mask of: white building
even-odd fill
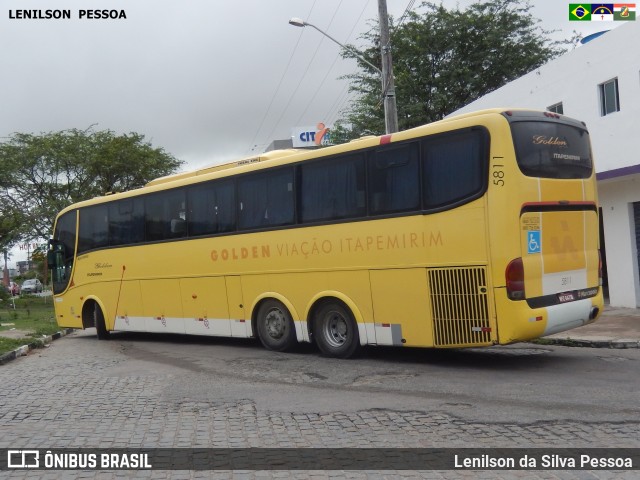
[[[598,182],[599,201],[601,207],[610,302],[612,306],[640,307],[640,281],[638,252],[640,245],[640,21],[631,21],[620,26],[620,22],[602,22],[603,29],[616,27],[608,32],[470,104],[454,113],[460,113],[494,107],[519,107],[555,111],[585,122],[590,131]]]

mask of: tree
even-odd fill
[[[48,239],[57,213],[69,204],[105,194],[111,191],[123,191],[143,186],[149,180],[175,172],[182,163],[160,148],[155,148],[138,133],[118,135],[109,130],[95,131],[91,127],[85,130],[74,129],[37,135],[21,133],[15,133],[0,145],[0,204],[4,206],[3,220],[11,216],[11,238],[25,240]]]
[[[398,108],[399,126],[401,130],[436,121],[467,104],[542,65],[565,51],[570,40],[557,42],[549,39],[550,32],[538,27],[540,21],[534,18],[530,11],[532,7],[523,0],[492,0],[470,5],[466,10],[452,9],[430,3],[422,3],[422,13],[409,12],[406,21],[392,30],[391,39],[394,75]],[[332,133],[333,140],[342,141],[368,134],[380,134],[384,132],[384,114],[382,106],[380,75],[360,60],[361,72],[346,77],[351,80],[350,90],[360,94],[356,101],[338,122]],[[364,50],[364,57],[372,63],[379,65],[379,34],[376,26],[363,36],[371,46]],[[356,58],[346,49],[343,56]]]
[[[8,266],[9,250],[19,241],[19,231],[22,222],[20,212],[16,212],[11,206],[0,201],[0,251],[4,260],[0,282],[5,284],[9,282]]]

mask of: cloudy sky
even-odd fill
[[[306,19],[343,43],[358,43],[359,35],[368,30],[368,21],[377,17],[377,0],[0,0],[0,43],[3,47],[0,80],[0,140],[15,132],[37,133],[92,126],[121,133],[133,131],[144,134],[152,143],[187,162],[186,169],[227,161],[262,151],[273,139],[289,138],[293,126],[314,125],[321,121],[331,124],[350,101],[346,82],[337,78],[354,70],[356,62],[339,57],[339,47],[311,28],[296,28],[287,23],[292,16]],[[574,28],[588,34],[613,25],[568,22],[568,0],[536,0],[534,12],[546,29],[559,29],[559,38],[569,38]],[[70,9],[71,20],[34,20],[9,18],[21,9]],[[78,18],[79,9],[125,9],[126,20],[91,20]],[[419,5],[421,1],[387,0],[389,13],[399,19],[409,4]],[[443,0],[445,7],[466,7],[471,1]]]
[[[340,41],[357,44],[359,35],[368,29],[367,22],[377,16],[377,0],[40,0],[1,0],[0,41],[3,46],[3,66],[0,78],[0,138],[15,132],[44,132],[93,125],[120,133],[134,131],[145,134],[152,143],[188,162],[188,168],[227,160],[262,150],[271,140],[290,137],[291,127],[333,122],[349,100],[346,84],[337,77],[353,70],[356,62],[339,58],[339,47],[311,28],[296,28],[287,23],[291,17],[300,17],[326,31]],[[557,0],[537,0],[534,12],[546,28],[562,30],[563,36],[584,25],[568,21],[568,2]],[[69,20],[42,20],[10,19],[10,10],[47,8],[70,9],[73,17]],[[80,8],[125,9],[127,20],[78,20]],[[389,13],[399,18],[410,0],[388,0]],[[469,1],[444,0],[445,7],[469,5]]]

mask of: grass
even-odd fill
[[[7,353],[16,349],[24,345],[30,344],[36,342],[35,338],[30,338],[26,337],[22,338],[10,338],[0,337],[0,355]]]
[[[52,297],[45,297],[26,296],[15,299],[15,308],[11,299],[0,301],[0,332],[13,329],[25,332],[25,336],[21,338],[12,338],[0,337],[0,355],[6,353],[26,344],[32,343],[42,335],[50,335],[60,330],[55,320],[55,315],[52,301]]]

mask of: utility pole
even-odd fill
[[[382,92],[384,105],[385,119],[385,129],[387,134],[397,132],[398,130],[398,121],[394,82],[389,30],[388,14],[386,0],[378,0],[380,31],[381,59],[382,67]]]
[[[378,0],[380,31],[381,55],[381,60],[382,70],[379,69],[364,58],[361,53],[353,48],[344,45],[334,38],[316,26],[299,18],[294,17],[289,20],[289,24],[298,27],[303,27],[310,26],[337,44],[342,48],[348,51],[375,70],[381,75],[382,91],[382,100],[384,105],[385,125],[385,132],[388,134],[394,133],[398,131],[398,121],[395,91],[390,40],[388,14],[386,0]]]
[[[2,283],[3,285],[8,286],[10,281],[8,268],[7,264],[8,260],[8,251],[6,248],[3,250],[4,260],[3,276]]]

